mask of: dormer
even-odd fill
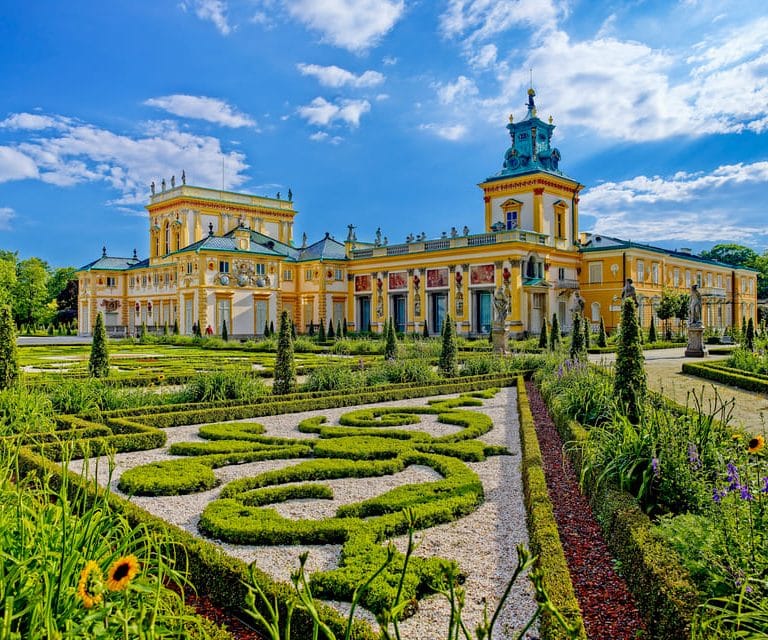
[[[512,198],[509,198],[500,204],[503,215],[502,222],[504,223],[506,231],[518,228],[520,225],[523,202]]]
[[[242,226],[238,226],[233,233],[234,238],[237,249],[241,250],[246,251],[250,250],[250,239],[251,237],[250,230]]]

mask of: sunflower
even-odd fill
[[[108,572],[106,585],[109,590],[114,591],[119,591],[124,590],[137,574],[139,571],[139,566],[138,559],[133,555],[129,555],[118,559],[111,565]]]
[[[760,451],[765,445],[765,441],[763,435],[758,435],[751,439],[748,444],[748,453],[756,453]]]
[[[103,598],[102,594],[103,588],[103,576],[97,563],[93,561],[89,561],[81,572],[76,594],[82,601],[85,608],[89,609],[101,602]]]

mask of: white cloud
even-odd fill
[[[200,19],[212,22],[219,32],[223,35],[228,35],[232,30],[229,24],[226,16],[227,4],[225,0],[194,0],[194,9],[196,14]]]
[[[451,38],[462,37],[468,45],[488,39],[516,27],[527,27],[546,31],[554,28],[558,14],[558,9],[552,0],[449,0],[447,11],[440,17],[440,26],[444,35]]]
[[[361,116],[370,111],[370,103],[366,100],[358,100],[342,99],[332,103],[321,97],[317,97],[308,105],[299,107],[298,111],[299,115],[307,120],[311,125],[328,126],[337,121],[345,122],[353,128],[359,126]]]
[[[331,136],[327,133],[322,131],[317,131],[309,136],[309,139],[316,142],[328,142],[335,145],[339,144],[342,140],[344,139],[338,136]]]
[[[149,182],[180,174],[184,168],[190,183],[205,186],[221,186],[222,158],[225,162],[225,188],[234,188],[246,181],[243,171],[247,168],[244,154],[236,152],[224,153],[218,139],[208,136],[199,136],[179,129],[173,121],[161,121],[148,124],[143,133],[134,137],[116,133],[93,125],[81,123],[72,124],[47,136],[40,135],[16,143],[13,148],[0,147],[0,175],[7,179],[38,178],[44,182],[60,186],[68,186],[86,182],[105,182],[120,194],[114,203],[124,205],[146,202]]]
[[[712,38],[701,42],[693,47],[699,52],[687,58],[686,62],[694,66],[694,74],[701,75],[725,68],[748,59],[752,56],[765,50],[766,42],[765,35],[768,31],[768,18],[762,17]],[[727,41],[727,46],[723,46],[723,41]]]
[[[0,207],[0,230],[10,230],[10,220],[16,216],[14,210],[8,207]]]
[[[583,214],[596,217],[595,232],[643,241],[673,240],[706,241],[727,240],[754,243],[757,237],[768,238],[768,231],[762,223],[761,214],[754,220],[732,203],[743,199],[749,200],[755,197],[755,191],[763,191],[768,185],[768,162],[762,161],[749,164],[722,165],[709,172],[679,172],[671,176],[639,176],[620,182],[606,182],[583,192],[579,211]]]
[[[27,155],[7,146],[0,146],[0,183],[4,182],[38,177],[38,170],[34,160]]]
[[[451,141],[457,141],[463,138],[467,132],[467,128],[464,124],[446,125],[440,125],[432,123],[420,125],[420,129],[431,133],[443,139]]]
[[[477,69],[485,69],[494,65],[497,62],[498,50],[495,44],[488,44],[483,46],[475,53],[470,55],[470,62],[471,66]]]
[[[478,89],[474,81],[461,74],[454,83],[440,84],[437,85],[437,93],[439,101],[445,105],[454,103],[456,99],[466,97],[478,95]]]
[[[384,56],[382,59],[382,63],[387,66],[392,66],[397,64],[398,60],[398,58],[393,56]]]
[[[161,109],[180,117],[199,119],[214,123],[223,126],[235,128],[256,126],[256,122],[248,116],[240,112],[223,100],[204,96],[196,96],[181,94],[175,94],[146,100],[144,104]]]
[[[322,40],[336,46],[355,52],[363,52],[376,45],[385,34],[389,32],[402,15],[404,8],[404,0],[284,0],[288,10],[293,17],[312,29],[321,33]]]
[[[8,116],[4,121],[0,122],[0,128],[6,128],[16,130],[20,129],[27,130],[43,130],[49,128],[60,128],[66,125],[66,119],[44,116],[28,113],[15,113]]]
[[[298,63],[297,67],[302,75],[315,77],[322,86],[337,88],[345,86],[349,86],[357,88],[373,87],[378,85],[385,81],[385,76],[377,71],[368,70],[359,75],[357,75],[347,70],[334,65],[328,66],[322,66],[314,64],[310,64]]]

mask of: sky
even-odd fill
[[[562,172],[584,185],[579,209],[581,229],[671,248],[690,247],[698,251],[723,241],[744,244],[761,253],[768,248],[765,206],[768,175],[768,4],[763,1],[658,0],[113,0],[4,2],[0,35],[0,248],[43,258],[55,266],[80,266],[100,256],[102,245],[113,256],[148,255],[148,185],[186,172],[188,184],[271,196],[292,190],[297,211],[294,237],[318,240],[327,231],[343,241],[348,223],[356,226],[358,240],[371,240],[378,226],[392,244],[412,233],[436,237],[453,226],[482,233],[484,208],[478,183],[500,171],[509,139],[505,127],[510,113],[522,119],[532,77],[540,117],[553,116]]]

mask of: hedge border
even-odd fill
[[[741,372],[736,369],[714,363],[689,363],[685,362],[682,366],[683,373],[710,380],[716,382],[737,387],[744,390],[761,393],[768,393],[768,379],[749,375],[749,372]]]
[[[659,640],[679,640],[690,637],[691,620],[699,602],[696,589],[676,552],[652,535],[653,524],[631,495],[608,486],[596,490],[594,478],[587,477],[585,490],[612,555],[625,567],[622,574],[638,603],[638,607],[645,620],[650,637]],[[569,418],[551,398],[545,398],[554,422],[564,442],[580,444],[588,438],[588,431],[577,422]],[[567,452],[578,472],[582,466],[578,446],[567,447]]]
[[[531,550],[538,556],[537,563],[543,574],[543,582],[553,603],[571,624],[578,624],[581,628],[579,638],[587,639],[581,612],[574,590],[553,510],[543,468],[542,457],[523,377],[519,376],[517,380],[519,422],[522,458],[522,476]],[[557,640],[567,637],[551,615],[545,613],[542,618],[540,631],[544,640]]]

